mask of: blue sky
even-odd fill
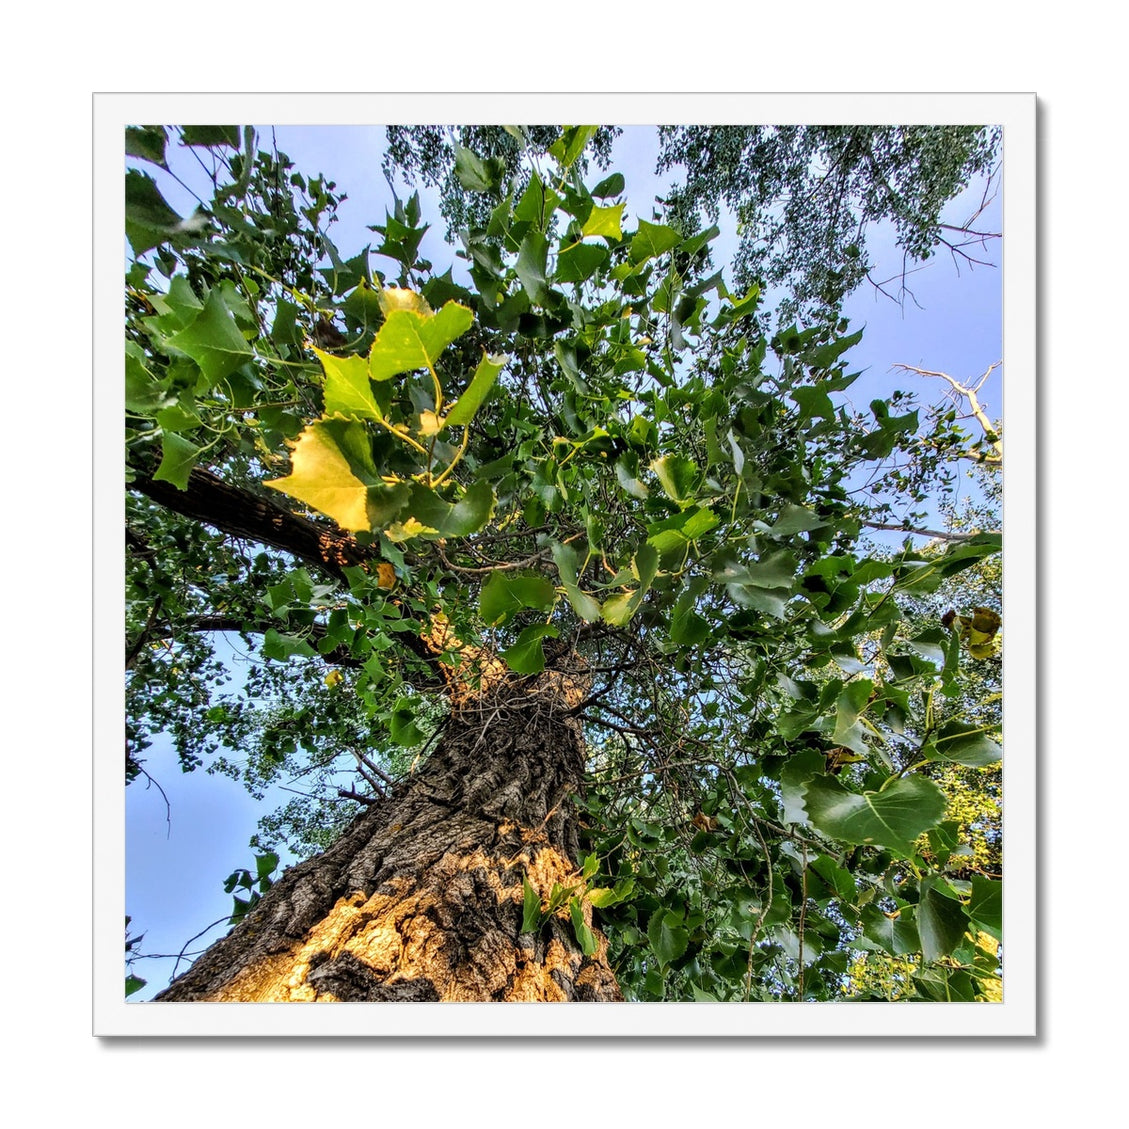
[[[231,896],[222,891],[223,880],[232,870],[253,865],[248,842],[261,815],[286,801],[286,793],[275,790],[260,804],[231,779],[199,771],[182,775],[167,742],[159,738],[146,753],[146,768],[169,797],[171,816],[159,791],[140,781],[126,790],[126,896],[132,931],[145,934],[143,952],[175,953],[204,926],[231,911]],[[1001,358],[1001,271],[984,267],[958,269],[940,253],[908,281],[917,299],[900,307],[865,286],[848,299],[845,309],[852,331],[866,327],[862,341],[848,355],[851,369],[865,372],[849,393],[858,407],[897,388],[919,391],[926,402],[940,401],[944,386],[890,371],[897,362],[947,372],[960,379],[972,380]],[[392,199],[380,167],[383,144],[382,127],[276,127],[277,144],[304,174],[323,173],[349,196],[330,235],[346,259],[378,238],[365,225],[382,222]],[[635,127],[624,131],[616,146],[614,165],[627,179],[627,215],[650,219],[653,198],[668,186],[670,178],[652,175],[657,145],[651,130]],[[433,192],[420,188],[423,216],[432,223],[421,250],[440,272],[457,259],[442,237],[445,227]],[[867,236],[879,278],[896,273],[902,260],[889,232],[876,229]],[[170,961],[141,961],[134,968],[149,984],[131,999],[144,1000],[165,985],[174,963]],[[159,170],[145,164],[168,200],[183,216],[191,213],[196,203],[191,194]],[[207,182],[192,158],[174,151],[169,154],[180,177],[208,198]],[[981,395],[991,417],[1002,415],[1000,371],[996,371]],[[979,201],[980,189],[974,185],[966,199],[953,202],[945,219],[962,221]],[[727,261],[726,247],[734,246],[733,225],[723,218],[714,256],[719,266]],[[999,197],[977,222],[984,230],[1002,231]],[[222,925],[191,946],[194,950],[223,934]],[[1000,242],[992,241],[985,256],[1000,263]],[[270,144],[269,128],[262,129],[260,145]]]

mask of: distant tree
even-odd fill
[[[524,189],[511,193],[506,164],[465,147],[457,152],[459,184],[475,198],[462,243],[469,282],[418,259],[425,224],[414,196],[374,227],[382,243],[345,258],[329,239],[337,186],[301,172],[247,129],[137,127],[126,134],[131,154],[162,167],[174,141],[211,167],[214,193],[191,218],[177,216],[146,172],[126,173],[126,226],[134,257],[127,273],[127,780],[145,774],[145,745],[155,730],[171,730],[185,770],[216,764],[258,790],[283,773],[305,773],[311,804],[274,827],[321,852],[269,882],[272,855],[228,883],[253,895],[234,928],[159,995],[166,1000],[747,1000],[840,998],[856,951],[916,956],[922,998],[978,998],[977,937],[1000,935],[1001,882],[963,870],[937,765],[994,765],[1001,749],[954,693],[968,649],[958,624],[914,623],[910,605],[1000,551],[999,531],[973,532],[934,551],[869,552],[859,537],[877,511],[852,482],[920,452],[917,411],[876,399],[865,418],[847,410],[847,351],[860,339],[833,321],[767,336],[757,323],[758,287],[733,294],[704,264],[712,233],[624,216],[622,173],[589,186],[581,161],[594,130],[577,126],[520,139]],[[213,646],[217,631],[237,634],[249,661],[244,687],[234,687]]]
[[[916,264],[945,251],[960,265],[984,264],[987,244],[1000,235],[977,224],[996,189],[1002,130],[988,126],[683,126],[660,127],[656,172],[677,174],[662,203],[665,221],[687,237],[716,222],[724,205],[736,215],[740,239],[732,270],[736,289],[781,287],[786,293],[776,312],[781,325],[797,319],[806,324],[827,323],[837,317],[844,299],[866,281],[898,302],[912,295],[906,279]],[[552,133],[547,127],[390,128],[384,171],[441,187],[443,212],[451,239],[473,219],[484,227],[483,200],[457,162],[464,146],[486,154],[501,182],[520,196],[530,173],[524,137],[547,145]],[[881,222],[891,224],[905,258],[885,276],[875,277],[867,233]],[[984,186],[979,205],[956,225],[943,220],[944,208],[978,177]],[[601,168],[606,168],[617,131],[604,126],[593,136],[594,154]]]

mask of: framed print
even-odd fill
[[[96,721],[95,1033],[101,1035],[1030,1035],[1035,1033],[1035,399],[1007,393],[1035,367],[1034,95],[383,95],[98,95],[95,100]]]

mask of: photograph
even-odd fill
[[[1034,404],[1007,391],[1035,365],[1033,95],[706,97],[283,98],[102,96],[95,98],[96,271],[108,280],[96,318],[96,413],[95,1022],[96,1034],[1033,1034],[1035,1025]]]

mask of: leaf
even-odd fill
[[[638,230],[631,240],[629,256],[631,264],[640,264],[669,250],[681,242],[681,236],[674,228],[664,225],[656,225],[640,219]]]
[[[571,920],[575,937],[584,955],[589,956],[593,955],[597,950],[598,945],[594,934],[584,921],[582,901],[574,897],[569,901],[569,908]]]
[[[168,240],[181,231],[184,221],[162,196],[153,178],[136,170],[129,169],[125,179],[125,227],[126,235],[135,256],[139,256]]]
[[[167,481],[181,490],[187,490],[190,472],[195,465],[201,449],[191,442],[172,432],[166,432],[161,436],[162,456],[160,464],[153,477],[157,481]]]
[[[181,130],[183,144],[190,146],[239,148],[240,141],[239,128],[235,125],[185,125]]]
[[[599,126],[590,125],[586,126],[569,126],[564,128],[560,137],[550,145],[548,150],[549,154],[555,158],[562,169],[570,168],[583,152],[590,139],[596,132]]]
[[[593,206],[581,229],[581,233],[583,237],[595,236],[602,237],[611,242],[618,242],[622,238],[621,219],[625,204],[622,203],[606,207],[600,206]]]
[[[863,756],[867,755],[869,749],[864,739],[866,731],[858,720],[869,699],[873,689],[873,683],[867,679],[859,679],[845,685],[839,695],[836,704],[836,722],[832,740],[838,745],[844,746]]]
[[[324,420],[306,427],[296,442],[291,455],[292,474],[284,478],[266,481],[264,485],[289,495],[331,518],[342,528],[351,532],[366,531],[387,526],[403,508],[408,499],[408,487],[401,483],[390,485],[382,481],[373,463],[370,443],[363,423],[338,420]]]
[[[521,674],[539,674],[545,667],[545,658],[542,643],[544,636],[557,637],[560,633],[555,626],[548,624],[536,624],[524,628],[520,633],[514,645],[502,652],[501,656],[512,671]]]
[[[510,572],[494,571],[481,589],[479,604],[479,612],[485,622],[492,627],[507,624],[517,612],[525,608],[533,608],[546,613],[551,609],[556,599],[556,592],[550,581],[539,575],[516,575]]]
[[[828,523],[806,508],[796,505],[788,504],[783,507],[776,521],[770,529],[770,534],[775,537],[780,537],[825,527]]]
[[[542,918],[540,897],[529,882],[528,876],[523,876],[523,918],[520,933],[535,932],[540,926]]]
[[[618,195],[624,191],[625,181],[623,174],[617,172],[610,175],[599,182],[590,192],[593,197],[606,198]]]
[[[168,339],[169,346],[191,357],[199,366],[210,384],[214,384],[228,375],[253,356],[253,352],[237,326],[231,311],[218,288],[211,291],[203,309],[187,327]]]
[[[921,881],[920,898],[917,911],[917,921],[923,955],[927,961],[933,961],[949,955],[959,945],[968,927],[968,916],[960,902],[948,897],[938,889],[936,878],[927,877]]]
[[[438,313],[431,313],[422,298],[410,291],[400,291],[401,294],[411,294],[419,300],[415,307],[400,301],[387,313],[385,323],[377,334],[369,355],[370,377],[380,382],[399,374],[423,368],[433,368],[435,361],[445,348],[472,327],[473,315],[470,309],[453,301],[448,301]]]
[[[316,657],[317,653],[311,645],[304,639],[295,635],[281,634],[275,629],[271,628],[266,631],[261,649],[262,653],[265,658],[281,661],[286,661],[295,656],[304,657]]]
[[[651,463],[650,468],[656,475],[665,493],[673,500],[681,504],[692,500],[694,491],[700,478],[700,472],[693,460],[681,455],[669,454],[656,459]]]
[[[125,977],[125,989],[124,993],[126,997],[134,994],[146,985],[147,981],[132,974]]]
[[[657,572],[658,562],[658,554],[652,545],[644,543],[637,551],[633,559],[633,573],[640,583],[635,590],[613,596],[606,601],[601,610],[601,617],[612,626],[625,626],[638,609]]]
[[[609,260],[609,253],[605,247],[595,244],[576,243],[561,251],[557,259],[555,277],[559,282],[580,282],[588,279]]]
[[[1002,938],[1002,883],[973,874],[971,879],[972,893],[966,908],[968,916],[978,925],[998,940]]]
[[[468,149],[456,143],[455,148],[455,174],[463,188],[469,191],[484,194],[497,192],[500,184],[502,167],[497,159],[484,160]]]
[[[539,231],[529,231],[523,240],[515,266],[516,272],[531,301],[536,304],[542,305],[547,302],[549,294],[546,275],[548,244],[546,237]]]
[[[816,749],[806,749],[791,756],[780,772],[782,819],[787,823],[803,824],[808,822],[808,813],[805,806],[805,791],[807,784],[811,779],[824,773],[825,759],[822,753]]]
[[[383,415],[373,395],[368,363],[363,357],[357,356],[338,357],[314,347],[314,352],[320,361],[325,374],[324,395],[324,411],[326,416],[341,416],[347,419],[370,420],[380,420]]]
[[[949,722],[944,725],[938,734],[931,738],[924,751],[928,759],[940,759],[972,767],[985,767],[1002,760],[1002,748],[978,728],[958,722]]]
[[[272,851],[268,851],[264,855],[256,856],[256,867],[258,880],[262,880],[268,876],[276,869],[280,862],[280,858],[278,854]]]
[[[862,910],[861,921],[864,935],[884,951],[893,955],[906,955],[918,952],[921,946],[916,925],[910,916],[904,913],[889,915],[873,905],[868,905]]]
[[[561,580],[561,585],[565,590],[566,597],[576,613],[587,622],[595,622],[600,619],[601,611],[599,602],[590,595],[579,588],[577,581],[578,560],[572,549],[559,542],[553,541],[550,546]]]
[[[131,126],[125,128],[125,149],[127,155],[139,157],[167,169],[165,154],[167,142],[167,135],[164,127],[157,125],[151,126]]]
[[[449,503],[436,491],[419,483],[412,483],[406,512],[423,527],[423,535],[430,537],[463,537],[484,527],[492,516],[496,500],[490,484],[482,479],[470,485],[458,502]]]
[[[418,725],[412,697],[402,696],[396,699],[388,719],[389,735],[394,742],[402,747],[409,748],[416,746],[423,740],[423,732]]]
[[[894,781],[881,791],[860,794],[849,791],[834,777],[820,775],[808,781],[804,789],[804,805],[812,825],[825,834],[852,844],[884,846],[896,851],[904,857],[911,857],[916,838],[942,820],[947,806],[945,796],[933,782],[919,775]]]
[[[678,913],[661,907],[651,915],[648,923],[647,932],[652,948],[664,966],[683,955],[688,946],[689,934],[682,926],[683,916]]]
[[[448,412],[443,421],[443,426],[467,426],[473,419],[508,360],[506,355],[490,356],[484,350],[483,355],[467,389],[462,393],[453,408]]]

